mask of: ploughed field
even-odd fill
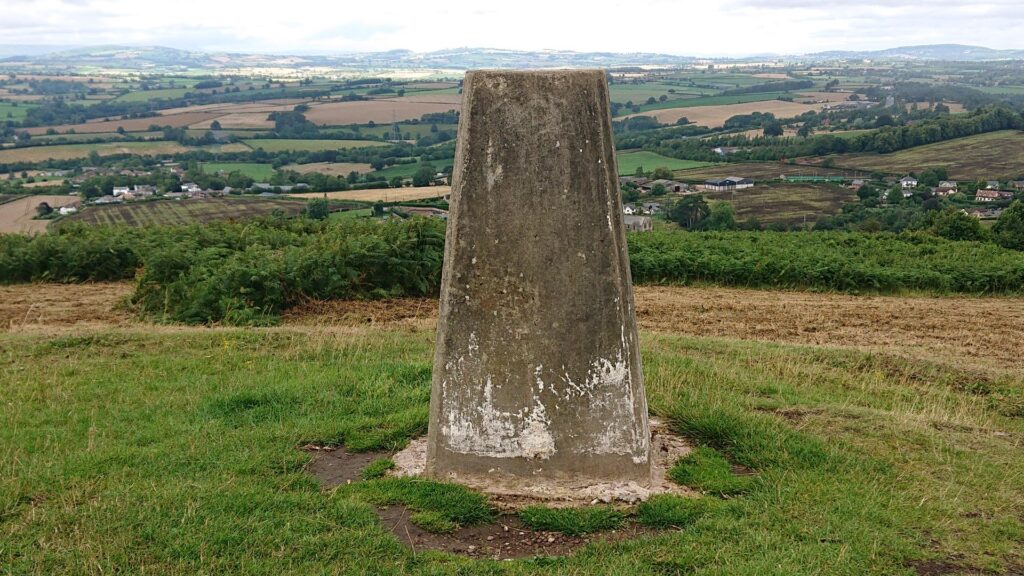
[[[737,219],[742,221],[752,217],[758,219],[762,224],[781,223],[792,225],[797,224],[813,224],[818,216],[833,214],[839,211],[843,203],[857,200],[856,195],[851,189],[835,185],[783,183],[767,185],[755,185],[754,187],[733,192],[703,192],[707,200],[726,201],[732,204]]]
[[[1024,306],[1019,299],[864,297],[709,288],[638,288],[637,298],[650,409],[698,445],[714,449],[747,474],[741,483],[696,461],[685,480],[702,495],[690,514],[665,515],[671,528],[626,540],[597,538],[567,558],[532,557],[502,562],[407,548],[374,513],[374,506],[402,505],[440,529],[483,522],[494,513],[475,494],[432,482],[370,478],[325,490],[305,468],[313,457],[302,446],[343,444],[349,451],[390,450],[425,432],[432,357],[434,300],[335,302],[293,310],[281,327],[248,329],[157,326],[139,322],[119,304],[132,287],[116,284],[0,286],[0,387],[6,394],[0,409],[0,447],[8,464],[0,468],[0,565],[12,573],[114,572],[138,566],[151,573],[622,574],[1020,573],[1024,564],[1021,444],[1024,440],[1024,376],[1016,351]],[[579,520],[558,529],[587,529]]]
[[[77,214],[60,221],[73,223],[141,226],[164,225],[181,225],[196,222],[208,222],[220,220],[237,220],[270,215],[276,211],[280,211],[288,215],[297,215],[307,205],[304,201],[285,199],[240,197],[242,198],[221,198],[151,201],[109,205],[91,206]]]

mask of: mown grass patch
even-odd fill
[[[326,491],[303,469],[311,455],[296,448],[310,442],[345,445],[350,450],[393,449],[426,431],[432,332],[408,330],[282,328],[239,330],[148,327],[144,329],[81,330],[74,337],[41,333],[0,333],[0,454],[0,565],[12,573],[114,573],[139,566],[165,574],[224,573],[539,574],[822,574],[909,573],[917,560],[948,562],[964,571],[1008,572],[1024,558],[1019,446],[1024,420],[1005,415],[973,392],[867,362],[876,354],[835,349],[658,335],[643,335],[645,376],[651,409],[692,439],[757,472],[757,479],[744,494],[725,500],[707,496],[692,503],[658,498],[635,510],[637,521],[678,529],[621,543],[595,542],[568,559],[491,562],[407,549],[377,520],[373,505],[404,505],[435,531],[490,520],[492,513],[480,495],[449,484],[380,477]],[[991,372],[992,390],[1018,401],[1024,388],[1020,375]],[[958,369],[935,363],[935,374]]]
[[[551,508],[540,506],[529,506],[519,512],[520,519],[529,527],[534,530],[553,531],[573,536],[620,528],[624,523],[626,515],[621,511],[609,506],[597,506],[582,508]]]

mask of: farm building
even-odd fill
[[[651,218],[647,216],[635,216],[627,215],[623,217],[626,231],[633,232],[647,232],[653,230],[653,223]]]
[[[1013,188],[1019,191],[1024,191],[1024,180],[1019,180],[1021,181],[1013,181],[1010,183]]]
[[[662,209],[662,205],[657,202],[647,202],[642,204],[642,212],[646,214],[654,214],[659,213]]]
[[[904,189],[913,188],[918,185],[918,181],[916,178],[909,176],[905,176],[899,181],[902,188]]]
[[[1000,185],[999,181],[991,181],[991,180],[986,182],[986,190],[999,190],[1001,186]]]
[[[1013,198],[1013,193],[996,190],[991,190],[988,189],[984,190],[979,190],[976,192],[975,201],[980,202],[991,202],[999,200],[1007,200]]]
[[[619,179],[620,186],[623,186],[627,184],[632,184],[638,187],[642,186],[651,180],[645,177],[633,176],[620,176]]]
[[[448,211],[439,208],[415,206],[396,206],[391,209],[392,213],[405,217],[418,216],[437,218],[443,220],[448,220]]]
[[[632,215],[637,214],[641,211],[635,205],[631,204],[623,204],[623,213],[626,215]]]
[[[683,192],[688,189],[688,185],[684,183],[665,179],[659,179],[657,180],[649,181],[641,185],[640,188],[645,192],[650,193],[655,186],[660,185],[663,187],[666,192],[672,192],[676,193]]]
[[[752,187],[754,183],[750,178],[733,177],[731,176],[726,178],[717,180],[709,180],[705,181],[704,186],[706,190],[715,191],[727,191],[743,189]]]

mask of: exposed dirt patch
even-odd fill
[[[499,560],[538,556],[565,556],[593,541],[615,542],[632,539],[653,531],[636,525],[627,525],[621,529],[579,536],[570,536],[556,532],[534,531],[525,526],[517,516],[501,515],[496,523],[461,528],[450,534],[436,534],[428,532],[411,523],[409,511],[405,507],[394,506],[377,510],[382,524],[415,552],[427,550],[436,550],[465,555],[476,558],[487,558]]]
[[[593,541],[613,542],[627,540],[654,531],[646,527],[630,523],[619,529],[584,535],[571,536],[556,532],[531,530],[513,513],[503,513],[492,523],[461,527],[451,533],[439,534],[426,531],[412,523],[410,510],[403,506],[390,506],[376,509],[380,522],[414,552],[429,550],[442,551],[478,558],[505,559],[539,556],[565,556]],[[316,456],[306,467],[327,489],[361,480],[362,469],[375,460],[394,456],[389,452],[349,452],[345,448],[308,445],[301,448]],[[528,504],[536,504],[538,500],[510,497],[497,497],[492,499],[492,505],[499,509],[512,510]]]
[[[308,445],[301,448],[305,451],[315,453],[316,457],[307,464],[306,470],[312,474],[326,487],[334,487],[360,480],[362,470],[373,461],[383,458],[390,458],[393,454],[389,452],[349,452],[343,447],[322,447],[314,445]]]

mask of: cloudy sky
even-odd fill
[[[980,0],[975,2],[947,0],[684,0],[577,1],[519,0],[511,2],[428,0],[305,0],[301,2],[245,0],[0,0],[0,44],[77,46],[101,44],[160,45],[186,49],[278,53],[334,53],[405,48],[420,51],[470,46],[521,49],[562,49],[582,51],[655,52],[683,55],[745,55],[767,53],[793,54],[836,49],[873,49],[928,43],[964,43],[991,47],[1024,49],[1024,2],[1020,0]]]

